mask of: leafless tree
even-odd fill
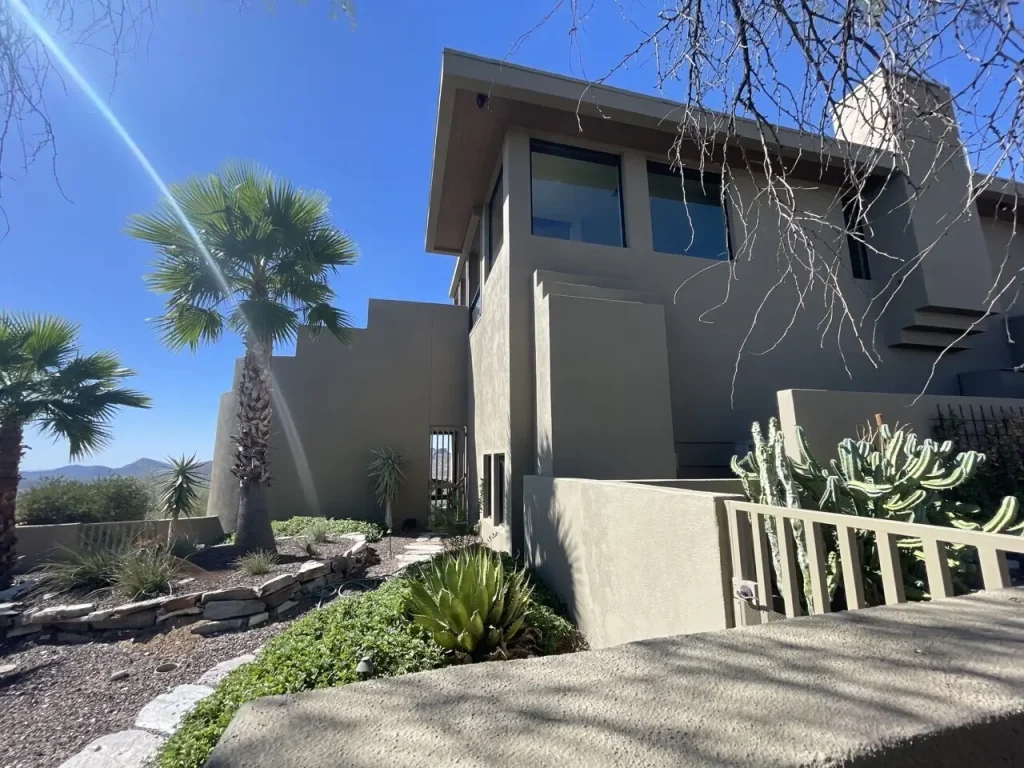
[[[605,84],[624,68],[644,67],[653,74],[653,86],[680,106],[664,116],[678,127],[669,159],[722,173],[722,202],[727,198],[742,235],[734,240],[733,261],[707,267],[730,271],[730,288],[753,260],[777,260],[778,280],[767,288],[735,362],[746,354],[765,354],[779,344],[802,313],[819,313],[820,344],[835,343],[841,356],[849,338],[873,367],[883,363],[878,327],[894,297],[931,254],[950,227],[976,214],[979,196],[988,189],[1005,195],[994,214],[1018,226],[1024,134],[1024,5],[1018,0],[658,0],[558,0],[536,27],[514,43],[511,54],[540,26],[565,24],[574,73],[593,85]],[[962,206],[929,242],[919,242],[915,253],[885,251],[865,235],[879,211],[879,179],[904,174],[912,188],[904,207],[911,211],[930,184],[936,184],[952,159],[966,155],[970,170]],[[862,241],[887,278],[866,301],[849,301],[849,281],[841,280],[846,237]],[[622,46],[598,75],[586,70],[587,27],[601,14],[616,15],[622,26]],[[773,342],[751,349],[763,308],[780,290],[796,296],[791,316]],[[986,310],[1007,309],[1017,300],[1022,276],[1006,251],[984,302]],[[842,225],[801,204],[801,189],[837,189],[833,205],[846,209]],[[912,173],[902,164],[925,134],[932,160],[922,168],[918,151]],[[757,228],[768,215],[782,232],[777,244],[757,241]],[[841,169],[840,181],[806,177],[806,167]],[[874,74],[877,88],[853,92]],[[803,149],[793,154],[794,130],[802,135]],[[734,183],[736,173],[747,170],[747,184]],[[710,323],[720,303],[701,315]]]
[[[0,0],[0,102],[4,106],[0,128],[0,203],[5,190],[5,180],[15,174],[24,174],[40,159],[48,163],[59,189],[58,158],[58,140],[47,104],[54,94],[67,89],[60,70],[50,51],[26,21],[26,12],[71,55],[78,48],[88,48],[106,55],[110,60],[109,86],[112,90],[122,66],[145,50],[159,15],[159,0]],[[351,16],[353,7],[349,0],[322,0],[332,16]],[[242,10],[259,3],[274,11],[274,2],[262,0],[231,0]],[[6,234],[9,224],[0,204],[0,235]]]

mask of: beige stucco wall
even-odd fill
[[[723,469],[737,441],[747,440],[750,423],[775,413],[775,392],[792,387],[908,392],[920,391],[926,384],[935,354],[929,351],[888,348],[881,333],[872,352],[883,359],[877,367],[862,353],[861,344],[872,350],[872,322],[856,328],[836,315],[828,329],[820,323],[828,314],[827,301],[819,287],[803,295],[803,308],[789,326],[808,276],[795,264],[797,279],[777,286],[765,301],[766,292],[779,281],[778,253],[781,235],[777,216],[759,194],[764,181],[752,173],[736,171],[728,210],[730,233],[738,260],[732,264],[652,251],[645,161],[661,158],[623,148],[592,143],[578,136],[538,135],[524,129],[512,129],[506,138],[507,240],[510,244],[509,281],[511,443],[534,453],[537,419],[534,275],[538,269],[615,280],[624,288],[642,292],[664,308],[674,438],[682,466],[714,463]],[[621,154],[627,248],[593,245],[530,235],[529,140],[532,136]],[[844,223],[836,189],[819,184],[800,186],[794,191],[808,241],[814,244],[817,257],[835,264],[851,316],[860,318],[887,277],[883,266],[876,281],[853,280],[845,239],[836,234]],[[973,338],[974,349],[948,356],[939,364],[931,391],[955,393],[957,372],[1004,367],[1009,361],[1004,339],[997,330]],[[515,463],[514,476],[528,463]],[[697,476],[709,473],[701,466]]]
[[[661,305],[559,294],[543,282],[535,290],[537,426],[537,473],[549,476],[607,479],[671,477],[676,468],[671,419],[671,407],[663,309]]]
[[[140,537],[162,541],[166,540],[169,520],[157,520],[86,524],[79,523],[54,525],[16,525],[16,551],[19,558],[17,565],[18,571],[27,571],[47,561],[63,559],[68,552],[78,550],[86,546],[115,547],[127,544]],[[193,540],[196,544],[207,545],[212,544],[224,534],[219,519],[213,516],[181,518],[174,524],[177,538]]]
[[[857,430],[875,422],[875,415],[880,413],[888,424],[908,424],[922,437],[932,437],[933,421],[938,415],[938,407],[962,407],[969,412],[970,407],[987,409],[1007,407],[1017,410],[1024,406],[1024,399],[1010,399],[937,395],[894,394],[871,392],[854,392],[798,389],[778,392],[778,410],[780,422],[785,434],[787,450],[796,451],[796,426],[802,427],[811,450],[819,461],[824,462],[835,457],[837,444],[844,438],[857,438]]]
[[[724,500],[736,496],[661,487],[638,483],[529,476],[524,479],[525,503],[525,560],[566,604],[594,649],[641,639],[722,629],[732,626],[731,568]]]
[[[990,218],[980,219],[980,224],[985,243],[994,283],[997,287],[995,293],[1001,293],[996,309],[1002,312],[1009,311],[1011,315],[1020,314],[1022,310],[1018,294],[1019,287],[1024,268],[1024,233],[1011,222]]]
[[[276,519],[309,514],[383,520],[383,510],[378,507],[367,471],[374,449],[388,446],[403,454],[405,479],[395,508],[396,526],[409,519],[422,526],[427,523],[431,427],[461,427],[467,425],[467,308],[425,303],[370,300],[367,328],[354,330],[350,347],[325,334],[316,339],[300,334],[294,356],[275,356],[272,362],[274,393],[274,416],[270,460],[273,479],[267,493],[271,516]],[[230,476],[223,467],[214,470],[211,504],[230,510]],[[223,400],[216,444],[218,458],[224,458],[225,430],[233,426],[230,397]],[[224,512],[225,528],[233,529],[234,517]]]

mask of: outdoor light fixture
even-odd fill
[[[365,679],[374,673],[374,667],[372,661],[372,657],[368,655],[362,658],[359,662],[356,669],[357,674],[361,679]]]

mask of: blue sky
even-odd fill
[[[149,49],[124,62],[108,103],[167,182],[210,171],[229,158],[253,158],[300,185],[325,190],[332,199],[332,218],[360,244],[360,264],[344,269],[334,282],[340,304],[363,326],[369,297],[445,302],[453,259],[424,253],[424,232],[441,54],[446,46],[497,58],[549,11],[554,0],[535,2],[357,2],[355,24],[329,21],[322,0],[301,6],[281,0],[273,13],[256,1],[245,13],[223,0],[161,3]],[[54,86],[49,93],[51,116],[59,141],[58,173],[69,202],[60,196],[45,158],[24,174],[6,179],[2,197],[12,230],[0,244],[0,306],[5,310],[56,313],[80,323],[85,349],[114,349],[139,374],[133,384],[154,398],[152,410],[125,412],[116,419],[112,444],[84,461],[118,466],[140,457],[197,452],[203,458],[211,455],[219,395],[230,386],[231,367],[242,346],[234,337],[194,354],[164,350],[148,320],[161,312],[161,297],[146,291],[142,279],[152,252],[120,232],[129,213],[151,209],[159,196],[154,186],[94,107],[69,82],[67,94]],[[571,69],[564,17],[535,33],[513,58],[514,62],[569,74]],[[621,53],[630,33],[613,14],[591,22],[587,66],[601,64],[601,45]],[[30,432],[24,469],[48,468],[68,463],[67,445]],[[100,94],[111,93],[110,60],[81,47],[69,54]],[[651,78],[625,71],[615,83],[643,89]]]

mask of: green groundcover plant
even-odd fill
[[[375,677],[391,677],[445,666],[452,658],[409,618],[406,608],[410,587],[407,579],[395,579],[366,594],[340,599],[299,619],[265,646],[255,661],[232,672],[217,687],[213,695],[199,703],[185,718],[181,729],[163,746],[158,759],[158,768],[200,768],[242,704],[260,697],[338,686],[357,681],[356,666],[363,655],[372,655]],[[555,605],[545,590],[538,590],[526,622],[542,635],[538,651],[546,655],[582,649],[582,640],[574,627],[554,610]],[[514,567],[510,557],[505,562]]]
[[[298,536],[306,534],[311,527],[317,530],[324,530],[331,535],[342,535],[354,533],[360,533],[365,534],[368,542],[376,542],[382,538],[383,530],[378,524],[366,521],[350,519],[336,519],[308,516],[296,516],[288,519],[272,521],[272,527],[275,536]]]

